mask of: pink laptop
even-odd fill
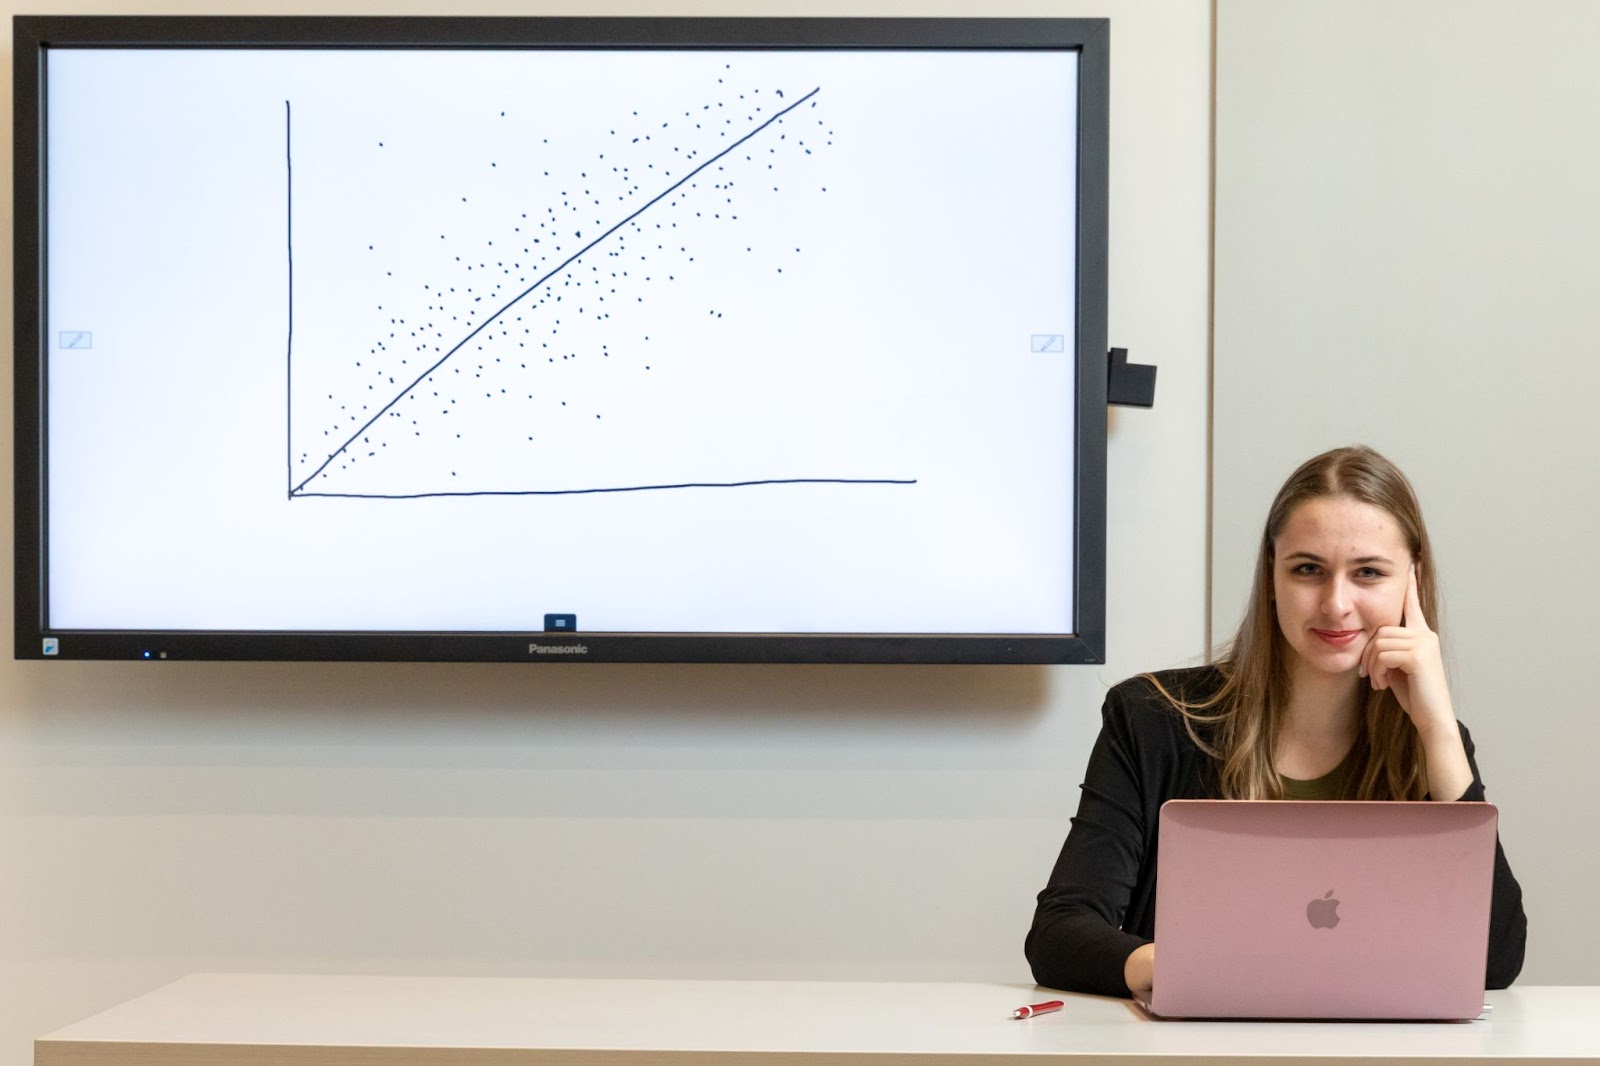
[[[1144,1006],[1165,1018],[1473,1019],[1482,1013],[1497,810],[1487,803],[1174,800],[1162,806],[1158,855],[1154,987]]]

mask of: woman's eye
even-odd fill
[[[1368,580],[1379,579],[1385,576],[1381,571],[1371,567],[1362,567],[1357,572],[1357,577]]]
[[[1292,572],[1298,575],[1309,576],[1317,573],[1317,568],[1315,564],[1309,562],[1300,564],[1294,568]]]

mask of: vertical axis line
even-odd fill
[[[287,498],[292,500],[294,496],[293,475],[292,399],[293,311],[293,265],[292,158],[292,114],[290,101],[285,100],[286,222],[287,294],[286,409],[286,476]]]

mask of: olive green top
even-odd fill
[[[1283,798],[1289,800],[1336,800],[1348,797],[1354,785],[1354,749],[1335,767],[1326,774],[1312,780],[1301,780],[1278,775],[1283,788]]]

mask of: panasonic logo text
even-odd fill
[[[572,644],[555,645],[541,644],[535,642],[528,645],[528,653],[539,655],[586,655],[589,651],[586,645]]]

